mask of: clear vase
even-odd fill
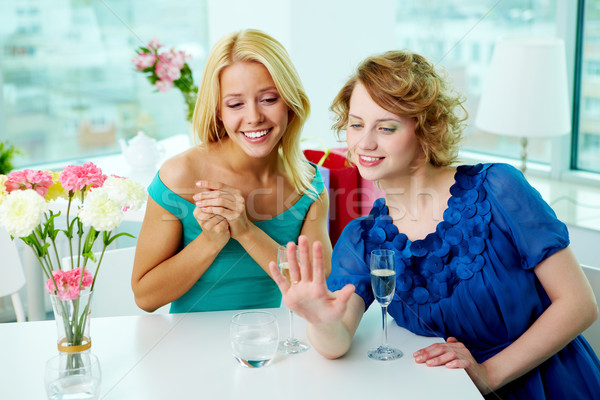
[[[46,368],[45,383],[48,399],[97,399],[100,393],[101,371],[98,359],[91,351],[90,327],[92,291],[83,291],[76,299],[68,300],[62,300],[56,295],[50,295],[56,323],[58,336],[57,345],[59,350],[58,355],[47,361]]]
[[[82,291],[77,298],[70,300],[62,300],[56,295],[50,295],[52,305],[57,328],[58,341],[57,343],[59,351],[65,353],[77,353],[91,349],[91,344],[90,327],[92,291]]]

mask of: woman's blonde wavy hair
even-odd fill
[[[357,81],[363,84],[373,100],[381,107],[398,116],[415,119],[415,133],[425,154],[426,161],[435,166],[447,166],[457,161],[460,142],[468,115],[463,105],[465,98],[455,92],[450,84],[436,72],[434,66],[422,56],[405,50],[401,51],[391,51],[367,58],[359,66],[356,73],[350,78],[334,99],[330,109],[335,115],[334,129],[338,134],[347,128],[350,98]]]
[[[269,72],[280,95],[293,114],[289,119],[287,129],[280,142],[278,152],[283,161],[285,171],[298,193],[306,193],[317,196],[311,185],[313,172],[300,148],[301,130],[310,112],[310,103],[296,70],[285,48],[274,38],[259,30],[249,29],[228,34],[220,39],[213,47],[208,57],[203,76],[200,84],[192,122],[195,135],[202,144],[216,142],[228,135],[218,116],[220,104],[220,75],[224,68],[236,62],[256,62],[265,66]]]

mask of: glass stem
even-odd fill
[[[289,339],[290,341],[294,339],[294,335],[293,318],[293,311],[291,310],[289,310],[289,327],[290,325],[289,334]]]
[[[382,306],[382,312],[383,332],[383,346],[386,347],[387,347],[387,341],[388,343],[387,334],[387,306]]]

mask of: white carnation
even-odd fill
[[[116,202],[110,199],[109,192],[103,187],[94,189],[86,196],[84,205],[79,211],[78,215],[82,223],[87,226],[91,226],[98,231],[109,231],[115,229],[121,224],[124,214],[120,205]]]
[[[131,179],[112,176],[107,178],[102,187],[107,190],[109,198],[117,203],[121,208],[126,209],[139,210],[145,203],[147,199],[147,194],[143,186],[137,182]]]
[[[25,237],[32,233],[37,226],[43,221],[44,215],[48,207],[45,199],[34,190],[30,189],[14,191],[6,197],[0,206],[0,223],[7,231],[10,235],[18,237]]]

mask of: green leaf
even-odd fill
[[[60,210],[57,214],[54,214],[52,210],[50,210],[50,216],[47,220],[46,225],[48,229],[48,236],[52,241],[56,240],[56,238],[60,230],[55,228],[54,222],[55,218],[61,215],[61,214]]]
[[[82,255],[85,258],[90,259],[94,262],[98,261],[95,255],[92,251],[86,251],[88,252],[83,252]]]
[[[104,244],[107,248],[115,239],[117,239],[118,237],[125,236],[136,239],[134,238],[136,237],[126,232],[122,232],[120,233],[115,235],[109,238],[105,236],[104,239]]]
[[[67,229],[63,230],[62,231],[69,240],[70,240],[74,237],[73,236],[74,225],[77,219],[76,217],[75,219],[73,219]]]
[[[93,245],[99,234],[98,230],[97,232],[93,227],[90,227],[90,230],[89,230],[84,243],[82,253],[83,254],[91,253]],[[87,257],[90,258],[92,257]]]

